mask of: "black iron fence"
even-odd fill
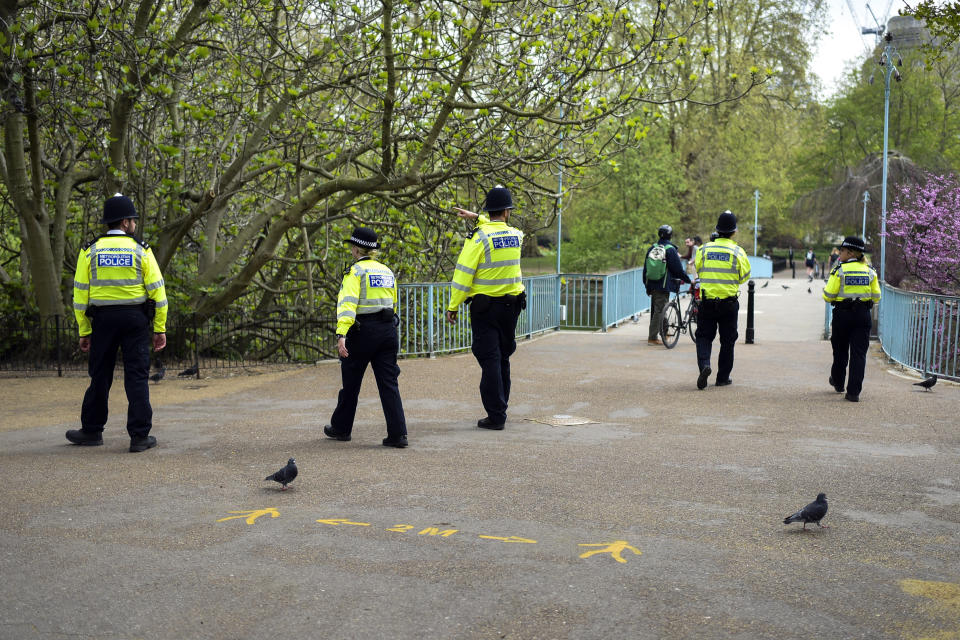
[[[194,314],[172,315],[167,320],[167,348],[154,355],[170,372],[179,367],[186,369],[196,366],[199,371],[280,363],[309,363],[336,357],[335,318],[296,311],[278,311],[265,315],[256,316],[242,313],[219,314],[200,323]],[[87,356],[79,350],[77,325],[74,317],[57,316],[44,318],[35,315],[19,314],[0,317],[0,372],[15,372],[21,375],[63,375],[70,372],[87,372]]]

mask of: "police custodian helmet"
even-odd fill
[[[497,185],[487,193],[484,205],[482,210],[486,212],[495,212],[513,208],[512,195],[509,189],[501,185]]]
[[[737,230],[737,220],[735,215],[729,210],[725,210],[719,217],[716,227],[716,231],[720,233],[731,233]]]
[[[105,201],[103,208],[103,216],[101,220],[101,224],[110,224],[118,222],[124,219],[133,218],[135,219],[139,217],[130,198],[118,193]]]

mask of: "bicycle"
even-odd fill
[[[689,333],[692,340],[696,342],[696,330],[699,307],[700,291],[698,280],[691,285],[691,292],[690,301],[686,308],[685,312],[681,310],[680,299],[680,292],[674,294],[664,309],[660,333],[663,344],[668,349],[672,349],[679,339],[680,333]],[[678,284],[683,281],[677,279]]]

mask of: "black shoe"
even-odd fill
[[[82,430],[68,430],[66,433],[66,439],[72,443],[77,445],[88,446],[98,446],[103,444],[102,433],[85,431],[81,429]]]
[[[837,393],[843,393],[844,391],[844,386],[842,385],[837,385],[834,380],[834,379],[831,375],[829,379],[829,384],[834,388]]]
[[[392,438],[388,437],[382,440],[383,447],[384,446],[400,448],[404,448],[408,446],[408,442],[406,436],[402,436],[398,438]]]
[[[158,444],[155,436],[146,436],[132,437],[129,452],[141,452],[154,447]]]
[[[495,422],[488,417],[479,420],[477,424],[478,427],[481,428],[493,430],[503,430],[504,428],[505,422]]]
[[[340,441],[350,441],[352,436],[348,435],[344,435],[336,432],[330,425],[323,426],[323,433],[328,437]]]
[[[848,393],[844,396],[846,400],[852,402],[859,402],[859,396]]]
[[[717,381],[714,386],[726,386],[732,384],[732,379],[728,378],[728,379],[721,381]]]
[[[710,367],[708,366],[700,370],[699,376],[697,382],[697,388],[701,390],[705,389],[708,383],[708,378],[712,372]]]

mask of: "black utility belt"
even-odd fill
[[[739,296],[730,296],[721,298],[701,296],[703,301],[714,301],[721,302],[731,300],[737,300]]]
[[[97,313],[121,310],[136,310],[146,312],[147,308],[147,303],[138,303],[134,304],[99,305],[89,305],[85,311],[85,316],[93,318]]]
[[[363,314],[357,314],[356,321],[359,322],[370,320],[371,321],[380,321],[387,322],[392,321],[395,315],[393,309],[384,309],[376,312]]]
[[[522,309],[526,309],[526,292],[522,292],[516,295],[491,296],[484,294],[478,294],[473,296],[469,301],[474,312],[481,312],[485,310],[492,304],[500,304],[509,306],[513,305],[517,305]]]
[[[874,305],[873,301],[867,301],[857,300],[855,301],[847,301],[835,303],[832,303],[834,310],[847,310],[868,309],[872,309]]]

